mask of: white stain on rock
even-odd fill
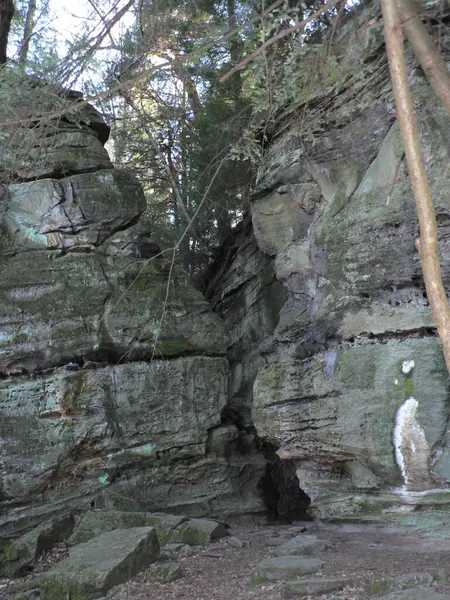
[[[419,404],[415,398],[410,397],[401,405],[396,414],[393,435],[393,441],[397,463],[400,469],[406,486],[411,489],[423,489],[429,486],[430,482],[428,466],[429,449],[424,432],[420,424],[415,417]]]
[[[414,360],[404,360],[402,364],[402,372],[405,374],[407,374],[414,368],[415,364]]]
[[[395,423],[393,434],[393,440],[395,451],[396,461],[401,471],[404,480],[407,485],[408,481],[408,477],[404,452],[405,438],[407,438],[407,433],[410,428],[416,410],[418,406],[418,402],[412,397],[407,399],[403,405],[401,405],[396,414]]]

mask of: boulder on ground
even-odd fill
[[[15,540],[5,551],[0,567],[2,574],[7,577],[19,577],[32,567],[35,562],[44,551],[49,550],[56,544],[66,540],[72,533],[74,526],[74,519],[72,515],[67,515],[60,517],[56,517],[39,525],[29,532]]]
[[[210,519],[190,519],[187,523],[182,525],[169,534],[170,541],[180,541],[191,546],[201,545],[207,543],[213,539],[216,539],[227,535],[227,530],[226,525]]]
[[[373,583],[364,589],[364,595],[368,597],[374,597],[381,596],[390,592],[397,592],[420,586],[432,584],[433,580],[433,576],[427,572],[420,572],[416,573],[410,573],[398,576],[391,579],[384,579]]]
[[[324,551],[327,546],[326,542],[317,538],[314,536],[305,536],[299,535],[279,546],[275,551],[276,556],[306,555],[309,555]]]
[[[164,544],[170,533],[174,529],[186,520],[185,517],[159,513],[135,512],[128,512],[112,510],[110,511],[98,511],[93,510],[86,513],[77,526],[74,532],[68,540],[69,545],[73,546],[85,542],[106,532],[118,529],[126,529],[136,527],[154,527],[157,534],[160,545]]]
[[[318,579],[305,579],[286,582],[284,597],[290,598],[300,596],[310,596],[328,593],[342,588],[351,583],[350,578],[322,578]]]
[[[279,581],[285,579],[291,579],[316,572],[323,566],[323,562],[315,558],[307,558],[292,556],[281,556],[283,557],[270,558],[262,561],[257,567],[251,578],[254,583],[260,583],[266,581]]]
[[[442,594],[428,588],[420,587],[418,588],[394,592],[393,592],[385,596],[380,597],[380,600],[448,600],[450,596]]]
[[[69,557],[57,564],[54,569],[43,574],[38,579],[38,583],[41,590],[41,600],[60,600],[67,598],[90,600],[104,596],[111,588],[127,581],[153,562],[159,557],[159,545],[156,530],[152,527],[139,527],[128,529],[118,529],[107,532],[89,541],[72,548],[69,553]]]
[[[154,579],[160,583],[169,583],[183,577],[183,570],[180,564],[174,563],[160,563],[151,566],[149,574],[152,579]]]

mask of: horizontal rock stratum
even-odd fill
[[[199,291],[192,287],[184,270],[171,264],[172,253],[161,252],[141,216],[147,205],[141,185],[129,171],[114,168],[104,147],[110,130],[94,107],[83,104],[80,94],[26,79],[17,87],[16,110],[2,114],[2,121],[10,122],[0,154],[2,185],[0,197],[0,491],[0,539],[11,539],[50,517],[72,510],[99,506],[122,510],[176,510],[192,515],[260,510],[263,505],[256,485],[266,462],[258,456],[252,465],[236,453],[231,461],[230,454],[240,442],[238,429],[222,424],[221,412],[227,402],[228,362],[225,356],[229,340],[226,328]],[[39,119],[36,115],[59,110],[59,118]],[[80,101],[80,109],[66,114],[64,110]]]

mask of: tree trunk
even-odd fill
[[[23,36],[19,52],[19,57],[18,61],[21,66],[25,66],[28,56],[29,49],[31,38],[33,34],[34,28],[34,22],[37,5],[37,0],[29,0],[29,3],[25,23]]]
[[[432,38],[427,31],[417,11],[414,0],[397,0],[397,5],[404,31],[436,95],[440,100],[450,116],[450,74],[442,57]]]
[[[7,60],[7,48],[8,38],[11,26],[11,22],[14,14],[14,4],[13,0],[0,0],[0,64],[6,64]]]
[[[229,52],[232,66],[238,64],[241,58],[242,45],[237,35],[234,35],[229,42]],[[235,0],[227,0],[227,13],[228,27],[229,31],[234,31],[237,27],[236,11]],[[233,76],[231,83],[232,90],[235,102],[236,102],[236,107],[239,105],[240,95],[242,87],[241,71],[237,71]]]
[[[227,0],[227,9],[228,27],[229,31],[234,31],[237,27],[235,0]],[[240,61],[240,44],[239,40],[237,36],[233,36],[229,43],[231,63],[236,64]]]
[[[399,121],[412,188],[416,203],[420,227],[420,240],[418,244],[422,268],[428,299],[443,347],[447,367],[450,373],[450,310],[445,289],[442,282],[438,252],[438,244],[435,214],[421,149],[417,122],[413,106],[412,96],[408,84],[408,75],[404,56],[403,37],[397,5],[393,0],[381,0],[385,31],[385,37],[392,83]]]
[[[184,87],[188,96],[190,105],[194,116],[194,118],[200,118],[202,116],[203,110],[195,83],[191,77],[180,71],[179,75],[183,82]]]

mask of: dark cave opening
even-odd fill
[[[289,461],[280,459],[276,453],[278,447],[265,441],[262,445],[262,451],[267,460],[265,472],[258,485],[262,494],[268,513],[268,519],[271,521],[277,521],[290,522],[298,520],[311,520],[311,517],[307,514],[307,510],[311,502],[310,498],[300,487],[296,472],[295,466]]]
[[[234,425],[239,433],[237,444],[234,448],[236,452],[245,454],[252,448],[263,455],[266,460],[265,471],[258,483],[258,490],[266,508],[268,521],[274,521],[289,522],[301,520],[312,520],[307,511],[311,501],[308,495],[301,489],[294,464],[288,460],[281,460],[277,454],[278,446],[265,441],[258,437],[255,427],[248,424],[251,419],[250,409],[239,404],[232,406],[228,403],[222,411],[221,425]],[[250,446],[242,441],[250,436],[252,440]]]

